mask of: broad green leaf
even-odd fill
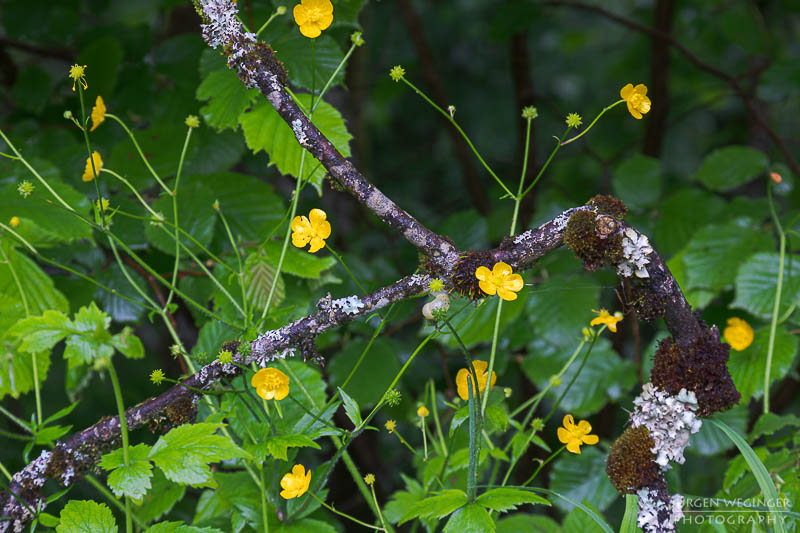
[[[712,152],[705,158],[700,168],[693,177],[712,190],[721,191],[728,191],[746,183],[766,170],[768,159],[764,153],[746,146],[728,146]]]
[[[276,533],[336,533],[337,529],[331,525],[320,520],[309,518],[305,518],[289,524],[281,524]]]
[[[518,505],[531,504],[542,504],[550,506],[548,500],[529,491],[512,488],[495,488],[487,491],[478,496],[475,503],[498,512],[504,512],[516,509]]]
[[[658,159],[639,154],[637,154],[621,162],[613,172],[612,183],[615,195],[622,200],[629,207],[636,209],[641,209],[651,205],[660,198],[662,174],[661,164]]]
[[[18,350],[29,353],[47,351],[51,350],[53,346],[66,337],[70,330],[72,323],[65,313],[48,310],[41,316],[33,316],[21,320],[8,330],[8,335],[19,338],[21,342]]]
[[[584,500],[585,508],[591,511],[594,515],[590,514],[584,509],[576,507],[571,510],[564,519],[562,526],[563,533],[601,533],[611,531],[610,528],[604,529],[603,524],[596,521],[603,515],[593,507],[589,501]]]
[[[638,511],[638,496],[634,494],[627,494],[625,497],[625,513],[620,528],[619,533],[638,533],[641,531],[637,525]]]
[[[320,256],[306,252],[308,251],[298,249],[290,245],[287,249],[282,267],[282,272],[303,278],[312,279],[318,279],[324,271],[329,269],[335,265],[337,261],[333,256]],[[262,248],[272,263],[277,264],[280,258],[282,243],[271,241],[264,244]]]
[[[463,250],[474,249],[484,249],[489,248],[489,240],[487,219],[473,209],[461,211],[449,215],[442,223],[439,229],[438,233],[446,236],[453,240],[458,247]]]
[[[401,524],[414,518],[429,518],[427,517],[441,518],[450,514],[457,509],[468,503],[467,494],[460,490],[454,489],[448,489],[441,492],[434,496],[429,497],[419,501],[406,511],[399,523]]]
[[[281,435],[269,437],[266,442],[271,455],[278,459],[285,461],[287,460],[287,449],[291,447],[311,447],[316,449],[320,449],[319,445],[306,435],[297,434],[291,435]]]
[[[3,200],[0,204],[0,221],[6,222],[13,216],[18,216],[21,220],[20,225],[14,230],[34,246],[38,247],[73,242],[79,239],[89,238],[91,234],[90,226],[72,214],[63,209],[55,208],[52,202],[55,198],[42,186],[34,180],[30,182],[36,186],[35,191],[26,199],[17,192],[18,183],[10,183],[0,188],[0,196]],[[79,213],[86,214],[89,210],[90,204],[86,197],[69,185],[62,182],[57,176],[48,179],[48,184],[70,205]],[[15,246],[23,246],[15,242]]]
[[[60,516],[60,521],[56,529],[57,533],[117,533],[118,529],[113,515],[110,509],[104,504],[99,504],[90,500],[70,500],[61,511]]]
[[[378,337],[373,342],[361,361],[361,357],[368,344],[368,339],[356,339],[345,344],[339,353],[331,359],[327,366],[330,378],[333,383],[343,383],[350,373],[360,361],[360,365],[350,381],[345,388],[346,392],[362,407],[368,407],[372,406],[381,399],[384,393],[402,366],[397,355],[403,352],[403,347],[396,342],[384,337]]]
[[[45,445],[50,444],[62,436],[66,434],[71,430],[72,426],[63,426],[57,425],[55,426],[45,427],[36,432],[34,440],[36,444]]]
[[[496,523],[496,529],[497,533],[518,533],[522,532],[531,533],[562,533],[560,525],[551,518],[546,516],[521,513],[517,513],[501,518]]]
[[[212,241],[217,215],[212,206],[216,196],[213,191],[201,183],[189,183],[185,182],[179,187],[178,198],[178,225],[189,235],[203,246],[207,248]],[[158,226],[151,224],[146,224],[145,233],[149,241],[159,250],[174,257],[175,251],[174,228],[163,224]],[[171,224],[174,222],[173,197],[163,193],[151,206],[154,211],[163,215],[165,220]],[[201,252],[200,247],[184,234],[179,234],[180,241],[191,251],[196,254]],[[186,258],[186,252],[182,247],[181,256]]]
[[[352,422],[355,427],[357,427],[361,424],[363,420],[360,413],[360,409],[356,401],[352,398],[339,387],[338,386],[338,391],[341,398],[342,398],[346,416]]]
[[[728,368],[735,384],[742,396],[741,403],[746,406],[751,397],[759,397],[763,396],[763,391],[769,340],[769,326],[755,330],[753,343],[741,352],[731,350]],[[770,376],[771,384],[784,377],[790,370],[798,350],[798,339],[796,335],[792,335],[784,326],[779,326],[776,330]]]
[[[110,342],[114,347],[117,350],[129,359],[139,359],[144,357],[144,348],[141,341],[133,332],[132,328],[126,326],[121,332],[116,334],[111,338]]]
[[[0,399],[7,394],[17,399],[22,394],[29,392],[34,389],[33,354],[20,353],[17,342],[12,342],[6,337],[0,337]],[[36,365],[39,383],[45,382],[50,364],[50,353],[46,351],[36,354]]]
[[[293,131],[267,101],[262,101],[249,112],[241,115],[239,119],[243,129],[247,145],[255,154],[264,149],[270,157],[270,164],[276,165],[280,173],[299,177],[301,155],[305,149],[299,145]],[[350,157],[349,141],[352,137],[348,131],[338,110],[323,101],[318,106],[313,117],[313,122],[344,157]],[[303,178],[310,180],[321,196],[321,187],[326,171],[312,155],[306,153],[303,170]],[[298,100],[308,111],[310,108],[310,94],[297,94]]]
[[[774,519],[772,523],[775,529],[776,533],[785,533],[786,529],[783,519],[778,513],[776,509],[779,500],[778,496],[778,492],[770,475],[763,463],[740,434],[723,423],[716,420],[710,420],[710,423],[720,428],[733,442],[737,447],[744,458],[757,481],[762,492],[765,502],[770,509]]]
[[[290,377],[290,391],[289,396],[304,406],[313,413],[318,413],[327,401],[326,384],[318,367],[307,364],[300,360],[280,360],[276,366]],[[320,431],[326,427],[322,422],[316,421],[302,408],[293,401],[288,398],[280,403],[285,418],[277,420],[273,419],[278,434],[291,434],[304,432],[309,435],[313,435],[315,431]],[[332,408],[317,418],[329,421],[338,407]],[[292,384],[302,383],[304,390]]]
[[[681,289],[688,303],[695,309],[700,309],[705,307],[712,301],[716,294],[714,291],[703,289],[688,289],[688,282],[686,268],[684,262],[684,257],[687,249],[683,249],[672,257],[666,264]]]
[[[526,308],[527,317],[534,329],[535,337],[549,341],[552,345],[574,348],[580,340],[582,330],[595,315],[590,311],[598,308],[599,287],[596,282],[584,276],[574,277],[553,276],[531,289]]]
[[[80,53],[76,62],[81,65],[90,65],[86,70],[88,86],[84,93],[84,97],[87,107],[93,106],[97,96],[107,97],[112,94],[117,81],[119,66],[124,57],[123,49],[118,39],[111,34],[106,34],[89,43]]]
[[[31,66],[21,70],[17,76],[12,89],[12,93],[15,103],[22,109],[38,114],[42,111],[47,103],[52,87],[52,81],[48,73],[38,66]]]
[[[654,246],[663,257],[668,257],[684,248],[696,230],[709,223],[717,221],[725,211],[726,204],[724,200],[709,192],[699,189],[682,189],[672,194],[660,202],[659,214],[652,240]]]
[[[200,109],[201,116],[208,125],[220,131],[227,128],[237,129],[239,115],[247,109],[258,97],[259,93],[257,89],[247,89],[242,83],[235,72],[226,67],[209,74],[198,87],[196,93],[196,99],[203,101],[211,99],[209,103]]]
[[[292,27],[292,31],[285,33],[283,37],[268,41],[275,51],[278,59],[284,64],[292,84],[299,85],[306,89],[311,89],[313,84],[318,91],[324,85],[333,73],[343,58],[343,53],[334,39],[327,35],[323,35],[315,39],[307,39]],[[344,69],[341,69],[333,81],[333,87],[343,80]],[[313,49],[314,62],[310,61]],[[334,22],[336,22],[336,14],[334,14]]]
[[[769,436],[786,427],[800,427],[800,418],[792,414],[783,415],[783,416],[768,412],[761,415],[755,424],[748,437],[749,442],[753,442],[763,435]]]
[[[267,256],[259,251],[255,251],[248,255],[243,265],[246,296],[251,306],[255,309],[261,310],[266,306],[274,282],[275,287],[270,306],[275,309],[285,297],[285,285],[282,277],[278,273],[277,284],[275,280],[277,266]]]
[[[753,226],[751,220],[742,218],[719,225],[710,225],[697,232],[689,243],[683,259],[688,280],[687,288],[692,289],[696,288],[717,291],[733,285],[740,265],[754,253],[774,249],[774,240],[759,228]]]
[[[398,523],[406,512],[409,509],[418,502],[426,497],[426,491],[419,482],[401,473],[401,476],[405,484],[405,490],[399,490],[393,493],[390,500],[383,509],[384,517],[390,522],[394,524]],[[429,518],[427,519],[420,519],[429,531],[433,530],[437,519]]]
[[[48,424],[69,415],[77,406],[80,402],[74,402],[68,406],[61,409],[52,415],[46,418],[43,422],[44,426]]]
[[[26,297],[30,316],[41,315],[48,310],[68,312],[69,304],[63,294],[55,288],[53,280],[39,268],[40,267],[24,254],[15,249],[5,247],[9,240],[4,239],[2,244]],[[20,300],[18,286],[7,263],[0,262],[0,295],[12,295],[15,299]],[[22,312],[16,316],[4,313],[0,317],[0,323],[6,328],[10,326],[20,318],[25,318],[24,308],[21,304],[18,309]]]
[[[186,525],[181,521],[176,521],[174,522],[163,522],[150,526],[146,531],[146,533],[222,533],[222,530],[211,527],[199,527]]]
[[[443,533],[494,533],[496,530],[494,521],[486,510],[476,502],[457,509],[450,517],[443,530]]]
[[[140,505],[136,507],[134,511],[138,517],[147,523],[151,522],[160,518],[171,510],[176,503],[182,499],[187,486],[174,483],[168,480],[160,470],[154,470],[151,480],[152,488],[145,496]]]
[[[766,319],[771,317],[776,295],[778,273],[780,263],[779,254],[774,252],[762,252],[750,256],[740,268],[735,281],[736,297],[730,306],[742,309],[756,316]],[[784,268],[779,315],[783,314],[792,303],[800,303],[800,262],[795,257],[792,262],[792,257],[784,257]]]
[[[709,419],[704,419],[700,431],[696,434],[692,436],[687,451],[707,456],[711,456],[727,450],[734,446],[727,437],[715,425],[704,423]],[[729,410],[713,415],[712,419],[721,421],[741,432],[746,431],[748,414],[746,404],[740,404]]]
[[[500,298],[495,296],[484,299],[475,313],[465,313],[451,321],[465,345],[469,348],[483,342],[491,342]],[[504,332],[526,308],[530,295],[524,287],[518,294],[518,299],[511,302],[504,302],[500,322],[500,333],[501,339]],[[459,344],[452,335],[437,337],[437,341],[453,349],[458,349]],[[425,335],[432,331],[432,326],[427,326],[422,330]]]
[[[196,183],[203,184],[211,190],[219,204],[221,212],[230,226],[234,239],[241,238],[246,241],[261,241],[280,222],[285,213],[286,208],[284,200],[274,192],[274,188],[257,177],[234,172],[216,172],[218,173],[189,175],[181,179],[188,183]],[[215,232],[224,231],[220,221]]]
[[[209,467],[210,463],[225,459],[249,457],[247,453],[236,445],[229,437],[213,434],[222,424],[199,423],[197,424],[187,424],[177,427],[158,439],[150,452],[149,457],[164,473],[167,478],[173,481],[198,486],[214,486],[214,481]]]
[[[129,447],[129,465],[125,466],[124,455],[124,450],[120,448],[106,454],[101,459],[98,466],[110,472],[108,476],[107,483],[116,496],[128,496],[139,503],[151,488],[151,479],[153,472],[153,467],[148,458],[151,448],[145,443]]]
[[[81,307],[75,315],[66,344],[63,357],[68,360],[70,368],[74,368],[82,364],[91,364],[95,359],[109,358],[114,354],[114,348],[110,334],[107,329],[111,320],[110,316],[99,309],[93,301],[89,306]]]
[[[508,413],[499,405],[490,405],[486,407],[485,415],[485,419],[488,423],[486,429],[497,430],[504,433],[507,428],[509,423]]]
[[[617,493],[611,484],[605,472],[605,454],[594,446],[582,446],[580,455],[568,453],[562,456],[555,462],[551,475],[551,489],[562,496],[578,502],[588,500],[600,510],[604,510],[617,497]],[[567,511],[572,509],[574,504],[562,499],[554,500],[554,504],[563,510]]]

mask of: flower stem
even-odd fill
[[[537,175],[530,185],[518,196],[520,200],[526,196],[538,182],[561,147],[564,137],[571,131],[572,127],[567,127],[561,137],[557,138],[557,143],[546,161],[539,171]]]
[[[561,142],[561,146],[566,145],[571,143],[578,139],[587,133],[604,114],[611,109],[624,102],[626,102],[623,98],[604,108],[590,124],[584,131],[572,138],[566,141]]]
[[[469,461],[467,481],[467,497],[470,502],[474,501],[476,497],[477,465],[479,458],[480,450],[479,425],[479,416],[477,412],[475,398],[472,390],[477,388],[473,386],[473,378],[471,374],[467,374],[467,378],[469,421]]]
[[[169,189],[154,170],[145,156],[138,142],[132,132],[122,120],[114,114],[106,113],[105,116],[114,120],[121,125],[133,143],[141,159],[149,171],[156,181],[167,194],[173,195],[173,191]],[[187,142],[188,144],[188,138],[184,146],[184,151]]]
[[[315,493],[309,490],[308,493],[318,502],[325,508],[337,515],[354,522],[362,526],[373,530],[382,531],[386,531],[385,526],[383,528],[372,525],[362,521],[352,516],[337,510],[332,506],[328,504],[317,496]]]
[[[123,452],[124,466],[130,467],[129,443],[128,428],[125,413],[125,408],[118,378],[111,359],[112,358],[108,358],[108,371],[112,384],[120,422],[120,429],[123,447]],[[126,494],[125,501],[126,533],[131,533],[132,529],[132,519],[130,505],[130,499]]]
[[[192,133],[193,128],[188,126],[187,132],[179,161],[174,187],[172,191],[172,201],[174,225],[175,253],[175,259],[173,268],[172,285],[177,287],[177,281],[180,257],[180,243],[178,231],[178,215],[177,194],[181,175],[186,153]],[[170,289],[163,308],[166,313],[176,291]]]
[[[558,450],[552,454],[546,460],[542,462],[536,470],[531,476],[530,478],[523,483],[523,486],[526,486],[533,481],[541,470],[550,462],[554,459],[566,448],[566,444]]]
[[[268,517],[267,510],[267,505],[266,484],[263,465],[261,465],[259,471],[260,469],[260,474],[261,484],[260,488],[261,494],[261,504],[262,518],[264,530],[264,533],[269,533]]]
[[[771,214],[774,222],[779,233],[779,262],[776,291],[770,323],[770,331],[767,354],[765,365],[763,413],[770,413],[770,398],[769,394],[771,371],[778,317],[780,309],[780,304],[784,271],[784,267],[786,243],[786,236],[775,209],[772,193],[771,180],[768,180],[767,193]]]

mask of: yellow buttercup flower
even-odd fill
[[[754,334],[752,327],[743,319],[736,317],[732,317],[727,320],[727,326],[724,330],[723,334],[726,341],[735,351],[742,351],[748,347],[753,342]]]
[[[557,434],[560,442],[566,444],[566,449],[572,453],[581,454],[580,448],[581,444],[594,445],[600,441],[598,435],[590,435],[592,428],[589,422],[582,420],[576,425],[571,414],[566,414],[563,419],[563,427],[558,428]]]
[[[18,227],[20,223],[20,220],[18,216],[13,216],[9,221],[9,225],[14,228]]]
[[[385,427],[387,431],[391,434],[392,433],[396,430],[396,424],[395,420],[390,419],[385,423]]]
[[[331,24],[333,20],[333,6],[330,0],[301,0],[301,3],[295,6],[293,10],[293,15],[302,35],[312,39],[320,36],[322,31],[328,28]]]
[[[101,96],[97,95],[95,106],[91,109],[91,115],[92,125],[90,129],[90,132],[95,130],[105,119],[106,107],[103,100]]]
[[[457,392],[460,398],[465,401],[469,399],[469,391],[467,381],[467,376],[472,377],[468,368],[463,368],[458,371],[456,378]],[[483,392],[487,387],[487,374],[488,362],[480,360],[474,360],[473,365],[477,379],[478,391]],[[489,382],[489,387],[495,386],[497,378],[496,374],[493,370]],[[473,396],[475,396],[475,384],[473,381]]]
[[[103,168],[103,162],[102,158],[98,152],[94,151],[91,158],[87,158],[86,163],[85,169],[82,176],[82,181],[87,182],[94,180],[95,176],[95,171],[98,175],[101,168]],[[94,162],[94,170],[92,164],[92,159]]]
[[[417,409],[417,415],[422,418],[426,417],[429,415],[429,411],[425,405],[421,406]]]
[[[88,67],[85,65],[81,66],[76,63],[69,68],[69,72],[68,76],[73,79],[73,85],[72,90],[75,91],[76,82],[77,84],[79,81],[84,90],[87,89],[88,86],[85,79],[85,69]]]
[[[331,225],[326,219],[327,215],[323,210],[314,208],[310,212],[308,218],[304,216],[297,216],[291,221],[292,237],[292,244],[298,248],[302,248],[310,242],[309,252],[314,253],[325,247],[325,240],[331,235]]]
[[[287,397],[289,393],[289,377],[281,371],[275,368],[265,368],[258,371],[251,379],[251,384],[256,390],[257,395],[266,400],[281,400]]]
[[[283,490],[280,492],[280,496],[287,499],[297,498],[303,495],[309,488],[311,479],[311,471],[306,472],[305,467],[301,464],[297,464],[293,466],[291,473],[285,474],[281,480],[280,484]]]
[[[478,267],[475,272],[475,276],[479,281],[479,287],[486,294],[491,295],[498,294],[499,297],[507,301],[514,301],[517,297],[516,292],[522,289],[524,285],[523,279],[519,274],[515,274],[510,266],[503,262],[496,263],[491,271],[487,267],[483,266]]]
[[[646,96],[647,92],[647,87],[643,84],[639,84],[635,86],[629,83],[620,90],[620,97],[626,101],[627,107],[631,115],[637,119],[642,119],[642,115],[648,113],[651,108],[651,100]]]
[[[606,309],[601,309],[600,311],[592,310],[593,312],[598,314],[599,316],[594,318],[590,323],[590,326],[601,324],[607,325],[608,329],[613,332],[617,332],[617,328],[616,324],[623,319],[622,315],[620,314],[611,315]]]

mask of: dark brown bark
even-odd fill
[[[668,94],[670,42],[662,37],[653,35],[651,41],[651,71],[649,91],[651,100],[656,103],[651,109],[648,119],[645,133],[643,153],[656,158],[660,155],[663,137],[665,130],[669,98]],[[671,33],[674,16],[675,0],[658,0],[654,10],[654,28],[660,32],[667,35]]]

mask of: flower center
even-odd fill
[[[317,7],[307,8],[307,16],[310,23],[315,23],[323,17],[323,12]]]
[[[264,387],[265,387],[269,390],[274,390],[280,387],[281,383],[279,377],[270,376],[265,379],[264,383]]]

